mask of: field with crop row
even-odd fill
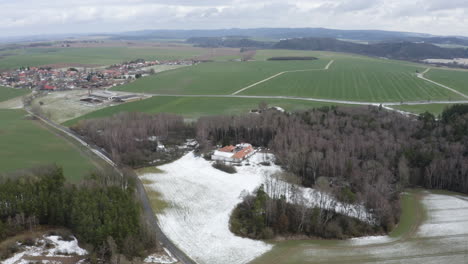
[[[449,87],[457,90],[465,94],[468,94],[468,71],[464,70],[459,70],[437,69],[432,69],[427,73],[426,72],[425,77],[434,81],[440,83]]]
[[[0,173],[7,173],[22,169],[51,164],[56,164],[63,167],[66,178],[72,182],[76,182],[90,172],[96,168],[88,156],[83,153],[80,149],[57,134],[37,121],[31,120],[25,111],[21,110],[0,110]]]
[[[315,61],[263,61],[241,62],[224,62],[202,63],[194,66],[177,69],[172,71],[168,71],[145,78],[140,79],[128,85],[115,87],[114,90],[134,92],[169,94],[230,94],[244,87],[283,71],[307,69],[321,69],[330,61],[326,60],[317,60]]]
[[[109,65],[128,60],[132,60],[140,58],[148,60],[169,60],[190,58],[204,54],[205,50],[197,48],[187,47],[176,48],[164,47],[87,47],[85,48],[32,48],[21,50],[10,50],[0,53],[0,69],[13,69],[22,66],[37,66],[62,63],[69,64],[102,65]]]
[[[182,97],[156,96],[151,98],[135,102],[124,104],[114,106],[95,111],[64,123],[68,126],[75,124],[80,120],[107,117],[122,112],[169,113],[179,114],[189,119],[194,119],[202,116],[213,115],[220,115],[239,114],[246,113],[253,109],[258,109],[259,102],[265,102],[270,106],[278,106],[288,111],[301,110],[315,108],[334,104],[329,103],[325,103],[295,100],[275,99],[243,98],[227,98],[205,97]]]
[[[459,95],[455,94],[436,85],[416,78],[416,71],[422,71],[424,68],[399,63],[392,61],[364,58],[350,58],[337,56],[334,63],[328,71],[295,72],[284,74],[276,78],[258,85],[240,94],[247,95],[274,95],[308,97],[333,99],[357,101],[372,101],[379,102],[392,101],[396,102],[401,101],[407,101],[430,100],[438,99],[442,100],[459,99]]]

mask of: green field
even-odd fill
[[[436,82],[443,84],[453,89],[455,89],[465,94],[468,94],[468,71],[464,70],[454,70],[432,69],[427,73],[426,72],[425,77]]]
[[[23,89],[16,89],[0,86],[0,102],[1,102],[15,98],[21,96],[28,94],[30,91],[31,90]]]
[[[140,79],[130,84],[123,86],[117,86],[114,90],[137,92],[169,94],[230,94],[242,88],[283,71],[307,69],[319,69],[324,67],[330,61],[326,60],[317,60],[315,61],[289,61],[285,62],[273,61],[231,62],[225,62],[203,63],[197,65],[164,72],[148,77]]]
[[[72,182],[76,182],[90,171],[96,168],[88,156],[84,154],[83,150],[69,142],[64,138],[56,134],[56,131],[52,131],[37,121],[27,119],[27,113],[22,110],[0,110],[0,173],[6,173],[28,168],[50,164],[56,164],[63,167],[65,176]]]
[[[423,113],[427,111],[435,115],[436,116],[440,115],[446,108],[451,106],[453,104],[424,104],[422,105],[405,105],[391,106],[392,108],[405,111],[417,114],[419,114]]]
[[[337,55],[334,63],[328,71],[317,71],[288,73],[263,83],[243,92],[244,95],[274,95],[308,97],[344,100],[377,102],[394,101],[409,101],[435,99],[445,100],[452,99],[459,99],[460,96],[431,83],[416,78],[415,72],[424,70],[424,68],[393,61],[359,57],[344,57]]]
[[[157,113],[161,112],[179,114],[190,119],[194,119],[199,117],[208,115],[237,114],[246,113],[253,109],[257,109],[260,102],[267,102],[269,106],[278,106],[290,111],[319,107],[333,104],[298,100],[276,99],[240,98],[226,98],[204,97],[179,97],[157,96],[148,99],[130,103],[118,105],[95,111],[64,123],[67,127],[74,124],[80,120],[98,118],[111,116],[120,112],[136,112]]]
[[[109,65],[122,62],[123,61],[141,58],[149,60],[168,60],[190,58],[203,54],[205,50],[198,48],[193,48],[188,46],[186,47],[171,48],[167,47],[97,47],[75,48],[32,48],[21,50],[10,50],[0,53],[0,69],[13,69],[22,66],[37,66],[50,64],[63,63],[96,64],[94,65]]]

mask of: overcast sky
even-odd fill
[[[208,29],[231,28],[276,27],[322,27],[342,29],[377,29],[429,33],[439,35],[461,35],[468,36],[468,0],[91,0],[60,0],[0,0],[0,36],[70,33],[116,32],[147,29]]]

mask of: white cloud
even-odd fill
[[[414,1],[398,0],[293,0],[289,1],[279,0],[153,0],[83,0],[79,1],[25,0],[0,0],[0,31],[4,35],[15,35],[88,32],[110,32],[146,29],[188,29],[201,28],[206,29],[239,27],[243,28],[262,27],[323,27],[349,29],[374,29],[410,31],[449,35],[468,35],[467,19],[468,0],[418,0]]]

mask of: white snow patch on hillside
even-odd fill
[[[229,174],[213,168],[209,162],[200,157],[195,157],[193,153],[189,153],[175,162],[159,167],[165,173],[157,174],[147,174],[141,177],[156,182],[156,184],[146,185],[162,194],[163,200],[170,202],[170,207],[158,216],[161,227],[167,236],[185,252],[199,263],[227,263],[234,264],[246,263],[271,249],[272,246],[263,242],[239,237],[229,231],[229,217],[231,212],[241,200],[240,195],[245,190],[252,191],[263,182],[263,174],[271,174],[281,170],[276,166],[267,166],[253,165],[254,161],[262,160],[263,154],[255,154],[251,161],[251,166],[236,167],[238,172],[234,174]]]
[[[73,255],[83,256],[88,254],[87,251],[78,246],[78,241],[73,236],[73,240],[69,241],[65,241],[61,240],[59,236],[44,236],[40,239],[37,239],[34,246],[20,246],[22,252],[15,254],[14,256],[3,261],[2,264],[12,264],[29,263],[29,261],[22,260],[23,257],[28,256],[36,256],[59,257],[69,257]],[[46,248],[47,243],[52,246],[50,248]]]

